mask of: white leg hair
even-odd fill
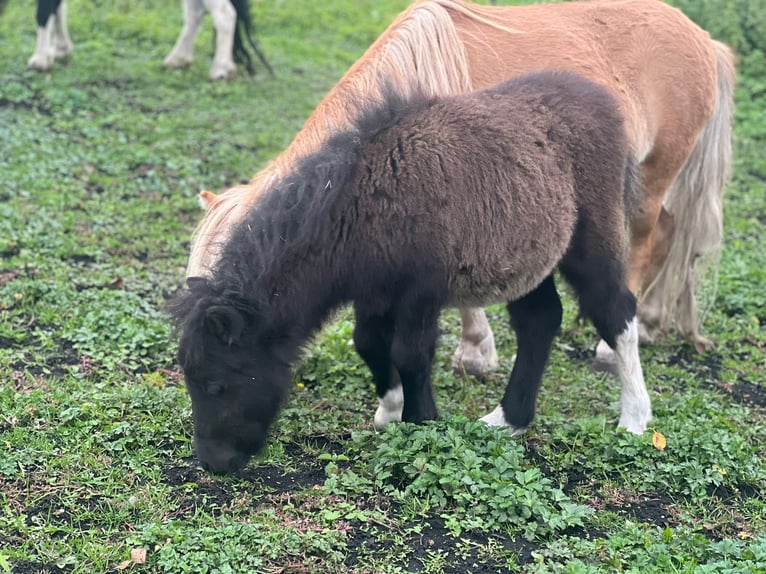
[[[527,427],[513,427],[506,421],[503,409],[501,405],[498,405],[492,412],[479,419],[490,426],[503,427],[508,427],[511,432],[511,436],[515,437],[522,435],[525,431]]]
[[[644,380],[640,361],[638,345],[639,341],[637,323],[635,316],[627,325],[625,330],[617,336],[615,352],[617,374],[621,383],[621,415],[618,425],[635,434],[640,434],[644,432],[651,417],[651,404]]]
[[[55,16],[52,15],[44,27],[37,27],[37,42],[35,51],[28,61],[27,68],[42,71],[50,69],[55,58],[54,39],[53,37],[55,28]]]
[[[202,0],[183,0],[184,25],[175,45],[162,64],[167,67],[176,68],[185,66],[189,64],[193,61],[193,47],[194,41],[198,33],[205,10]]]
[[[402,386],[399,386],[389,389],[383,397],[379,399],[379,405],[374,416],[374,427],[378,430],[382,430],[389,422],[396,421],[401,421],[403,409],[404,401]]]
[[[236,28],[236,11],[229,0],[204,0],[205,5],[210,12],[213,20],[216,34],[216,49],[214,59],[210,71],[210,78],[214,80],[224,79],[233,75],[236,71],[236,66],[233,59],[233,52],[234,36]]]
[[[66,16],[66,2],[62,1],[59,6],[54,19],[55,35],[55,59],[68,57],[73,52],[73,44],[68,32]]]
[[[461,315],[462,327],[461,339],[452,359],[453,369],[459,373],[481,376],[497,368],[499,364],[493,334],[483,309],[479,308],[462,308],[460,311]]]

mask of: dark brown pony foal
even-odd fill
[[[204,466],[216,472],[234,472],[265,444],[268,430],[289,390],[290,370],[302,347],[335,307],[352,301],[356,313],[355,346],[371,370],[382,405],[375,417],[378,425],[397,418],[417,423],[437,416],[430,379],[440,310],[446,306],[470,306],[506,301],[518,342],[517,359],[500,406],[484,420],[520,432],[532,421],[541,378],[563,310],[552,279],[557,268],[573,287],[583,311],[617,355],[622,394],[620,425],[635,433],[643,432],[652,414],[638,356],[635,298],[625,283],[623,261],[625,219],[633,184],[633,164],[617,103],[607,90],[573,73],[551,71],[523,76],[486,90],[453,97],[402,99],[391,89],[382,102],[370,104],[351,130],[331,138],[319,151],[304,158],[291,175],[273,185],[220,247],[221,255],[209,278],[197,278],[170,306],[181,332],[179,355],[192,401],[196,452]]]

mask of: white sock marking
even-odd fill
[[[615,350],[617,373],[621,383],[621,415],[618,425],[633,433],[640,434],[644,432],[651,417],[651,402],[645,384],[639,354],[638,346],[639,338],[636,318],[633,318],[628,324],[625,330],[617,337]]]
[[[404,401],[402,385],[389,389],[381,399],[379,396],[379,405],[374,416],[374,427],[378,430],[382,430],[389,422],[402,420],[402,416]]]

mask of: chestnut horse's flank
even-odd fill
[[[274,183],[231,231],[208,278],[189,279],[188,286],[170,306],[181,332],[179,358],[192,401],[197,455],[205,467],[221,473],[239,469],[262,446],[291,386],[291,368],[305,344],[338,306],[353,302],[356,320],[353,343],[370,369],[380,397],[401,397],[382,422],[398,418],[415,423],[437,417],[430,377],[442,307],[477,305],[506,301],[518,346],[517,357],[500,406],[483,420],[520,432],[532,421],[541,378],[563,313],[552,275],[557,268],[573,289],[582,310],[615,353],[621,388],[620,426],[639,434],[646,429],[652,412],[639,360],[635,297],[626,285],[623,261],[626,207],[634,205],[634,163],[616,99],[605,88],[569,71],[543,71],[521,76],[481,91],[441,98],[399,95],[394,88],[366,106],[353,124],[298,161],[295,168]]]
[[[339,129],[345,128],[361,100],[381,94],[382,82],[391,82],[405,94],[419,90],[432,95],[453,94],[487,86],[528,71],[547,67],[577,71],[610,89],[619,102],[643,184],[639,205],[630,222],[628,282],[633,292],[640,292],[639,317],[645,339],[675,327],[701,350],[710,342],[701,335],[695,301],[695,263],[715,258],[722,240],[722,195],[731,159],[730,143],[734,72],[731,50],[717,42],[677,10],[658,0],[604,0],[512,7],[482,6],[459,0],[421,0],[402,13],[319,104],[289,147],[247,185],[230,190],[218,197],[206,192],[200,199],[209,210],[196,232],[187,274],[204,276],[217,255],[217,246],[264,189]],[[468,371],[481,372],[492,368],[497,362],[491,330],[481,309],[464,309],[463,337],[454,359]]]

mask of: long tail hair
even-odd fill
[[[254,31],[254,26],[250,12],[248,0],[231,0],[236,13],[236,24],[234,36],[233,53],[233,57],[236,62],[243,65],[251,76],[254,74],[255,70],[249,50],[250,47],[257,56],[270,75],[274,76],[273,70],[253,37]]]
[[[337,131],[349,128],[352,120],[358,116],[358,103],[382,98],[386,86],[393,86],[406,98],[417,93],[427,96],[441,96],[471,91],[473,87],[464,47],[447,7],[465,9],[451,0],[436,0],[416,3],[398,17],[321,101],[287,149],[261,171],[246,185],[235,187],[212,199],[210,194],[201,198],[208,211],[194,233],[187,273],[189,277],[206,275],[227,235],[228,230],[239,221],[262,193],[293,167],[300,158],[316,150]]]
[[[723,238],[723,195],[730,171],[732,159],[732,124],[735,77],[734,55],[727,46],[719,42],[713,42],[717,61],[717,98],[715,111],[704,128],[692,153],[666,196],[665,207],[674,216],[675,230],[667,260],[655,279],[643,292],[640,306],[648,316],[646,323],[664,332],[674,326],[684,335],[704,347],[704,340],[699,333],[697,299],[702,303],[701,315],[712,305],[715,292],[717,266]],[[702,293],[703,282],[708,292]],[[700,279],[700,284],[695,286],[695,279]]]

